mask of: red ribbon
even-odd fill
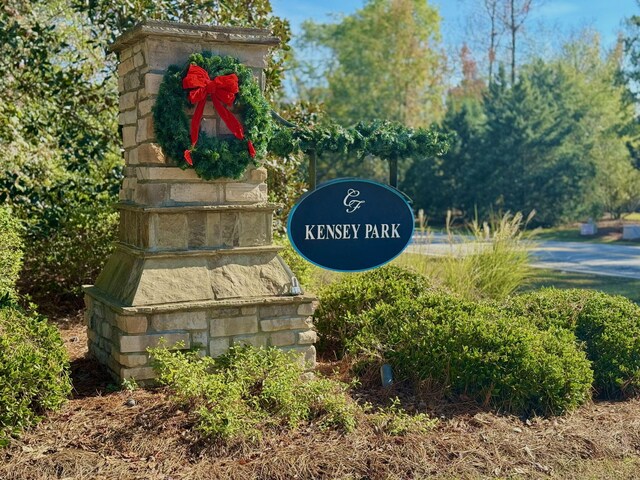
[[[231,106],[239,89],[237,74],[218,76],[211,80],[206,70],[196,65],[191,64],[182,83],[183,89],[188,90],[188,99],[192,104],[196,104],[196,108],[192,118],[190,132],[192,147],[184,152],[184,158],[189,165],[193,165],[191,151],[198,141],[200,126],[207,98],[211,96],[214,107],[225,124],[235,137],[241,140],[245,137],[242,125],[230,111],[224,105]],[[251,157],[255,157],[256,152],[251,141],[248,139],[248,149]]]

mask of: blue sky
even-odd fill
[[[575,32],[587,26],[599,30],[606,46],[615,42],[617,32],[620,30],[623,19],[633,14],[640,14],[640,8],[635,0],[545,0],[542,6],[533,12],[530,25],[545,29],[550,32],[559,31],[566,33]],[[290,19],[294,32],[299,31],[300,23],[308,18],[319,22],[331,21],[331,14],[350,14],[363,5],[364,0],[271,0],[275,15]],[[459,45],[464,37],[465,21],[470,5],[480,0],[429,0],[430,4],[438,8],[443,19],[442,30],[444,43],[450,46]]]

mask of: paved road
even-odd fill
[[[538,241],[533,251],[534,261],[532,266],[571,272],[640,279],[640,246],[629,246],[611,245],[583,242]],[[409,247],[409,251],[430,255],[445,255],[449,253],[463,254],[468,250],[463,243],[455,244],[452,248],[445,235],[432,235],[430,239],[425,242],[417,241]]]

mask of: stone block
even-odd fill
[[[162,166],[140,166],[135,169],[135,173],[138,178],[142,180],[157,181],[169,181],[184,180],[188,181],[201,182],[194,169],[181,170],[182,168]]]
[[[199,43],[191,42],[184,39],[181,41],[174,41],[164,38],[148,38],[145,43],[147,63],[150,69],[155,70],[165,70],[171,65],[177,65],[181,66],[187,62],[189,55],[195,52],[203,51]]]
[[[155,104],[155,99],[145,99],[147,100],[143,100],[138,103],[138,113],[140,117],[144,117],[152,112],[153,105]]]
[[[316,342],[317,340],[317,335],[315,331],[313,330],[307,330],[309,331],[299,332],[298,335],[298,344],[312,344]]]
[[[133,92],[125,93],[119,97],[119,108],[121,112],[131,109],[135,108],[137,100],[137,92]]]
[[[139,143],[155,140],[155,135],[153,118],[152,116],[148,116],[138,120],[138,126],[136,136],[136,142]]]
[[[142,52],[137,52],[133,57],[133,61],[135,69],[136,68],[138,68],[144,65],[144,57]]]
[[[219,213],[206,213],[206,246],[217,246],[221,245],[221,217]]]
[[[137,120],[137,115],[135,110],[129,110],[119,114],[119,124],[122,125],[135,125]]]
[[[134,147],[136,144],[136,126],[127,126],[122,129],[123,133],[123,145],[124,149]]]
[[[161,147],[154,143],[146,143],[139,146],[135,149],[138,161],[134,162],[130,160],[129,164],[162,164],[166,163],[166,159],[163,151]]]
[[[315,308],[313,304],[314,303],[303,303],[305,304],[300,304],[297,309],[297,314],[306,316],[311,315],[314,313]]]
[[[118,55],[118,62],[122,62],[132,57],[133,52],[131,47],[128,48],[124,48]]]
[[[100,330],[101,336],[105,338],[110,339],[112,334],[112,329],[110,325],[105,321],[103,321],[100,325]]]
[[[210,320],[210,331],[212,337],[222,337],[258,333],[258,323],[256,315],[249,315],[247,316],[225,318],[214,318]]]
[[[207,317],[205,311],[188,311],[184,312],[180,312],[160,314],[153,315],[151,322],[152,329],[156,331],[179,330],[206,330],[208,327]]]
[[[257,307],[255,306],[244,306],[246,307],[241,307],[241,314],[244,315],[253,315],[257,314]]]
[[[162,338],[164,341],[164,345],[168,348],[178,348],[177,343],[182,342],[181,348],[190,348],[190,338],[188,333],[155,333],[157,334],[152,334],[133,336],[121,336],[119,340],[119,349],[121,353],[125,353],[146,352],[147,348],[152,348],[157,347]]]
[[[227,212],[220,214],[220,243],[225,246],[231,247],[240,245],[240,222],[238,212]]]
[[[113,352],[113,356],[114,360],[120,364],[125,367],[131,368],[140,367],[146,366],[149,360],[149,356],[146,354],[122,354],[117,352]]]
[[[137,90],[140,86],[140,74],[136,71],[132,71],[124,77],[124,85],[125,91]]]
[[[269,231],[266,220],[267,220],[267,215],[262,212],[243,212],[239,217],[240,223],[238,244],[243,247],[246,246],[258,246],[267,244],[272,240],[268,235]]]
[[[270,344],[273,346],[284,346],[291,345],[295,344],[296,337],[294,331],[288,331],[284,330],[286,331],[281,331],[275,332],[270,335]]]
[[[140,367],[136,368],[121,368],[119,376],[123,379],[147,380],[156,378],[156,373],[152,367]]]
[[[144,92],[143,96],[146,98],[152,95],[158,95],[159,87],[162,82],[163,78],[163,74],[149,73],[144,74]]]
[[[307,317],[291,317],[289,318],[274,318],[260,321],[260,327],[262,331],[267,332],[286,330],[307,329],[311,328],[311,320]]]
[[[143,184],[139,183],[135,191],[135,202],[142,205],[160,205],[165,203],[168,189],[166,184]]]
[[[246,183],[227,183],[225,186],[225,201],[228,203],[261,203],[267,201],[267,190],[265,184],[260,184],[258,185]]]
[[[220,185],[208,183],[180,183],[171,185],[171,192],[170,199],[175,202],[184,203],[200,203],[213,204],[220,203]]]
[[[191,334],[191,343],[192,347],[198,345],[199,345],[207,349],[209,340],[209,333],[207,329],[202,331],[194,331],[190,332]]]
[[[292,317],[297,315],[298,306],[295,304],[277,304],[275,305],[271,305],[261,306],[260,311],[260,318],[281,317]]]
[[[258,167],[260,168],[255,168],[251,170],[249,170],[249,178],[252,183],[262,183],[266,182],[267,178],[267,172],[266,168],[262,167]]]
[[[133,334],[146,333],[148,326],[148,321],[146,316],[134,316],[116,315],[116,326],[121,330],[126,333]]]
[[[117,70],[118,76],[123,77],[134,69],[134,62],[132,58],[127,58],[126,60],[122,61],[118,64]]]
[[[227,307],[223,308],[217,308],[211,312],[211,318],[223,318],[237,316],[241,315],[241,309],[234,307]]]
[[[275,255],[270,252],[262,254],[246,254],[222,255],[212,259],[209,272],[210,284],[216,300],[237,298],[278,296],[285,294],[285,287],[289,282],[289,276]]]
[[[123,94],[125,91],[124,79],[122,77],[118,77],[118,90],[119,94]]]
[[[187,248],[188,245],[187,214],[163,214],[155,216],[155,225],[153,238],[155,239],[154,246],[159,248],[182,249]]]
[[[210,340],[209,345],[209,353],[211,357],[217,357],[224,354],[229,350],[230,342],[230,338],[216,338]]]
[[[188,214],[188,244],[189,248],[200,248],[206,246],[206,213],[202,212],[193,212]]]
[[[238,336],[233,338],[233,345],[249,345],[258,348],[263,347],[264,349],[267,345],[267,337],[263,335],[248,335],[244,336]]]

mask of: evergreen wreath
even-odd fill
[[[272,134],[271,110],[250,68],[240,64],[238,60],[229,56],[217,56],[209,52],[191,54],[187,66],[181,67],[174,65],[169,68],[162,81],[153,111],[154,125],[157,141],[167,155],[174,160],[184,169],[189,167],[187,158],[193,162],[193,167],[201,178],[208,180],[222,178],[239,178],[249,164],[257,164],[251,150],[255,149],[256,158],[265,157]],[[235,138],[212,137],[201,131],[194,146],[191,141],[190,122],[186,110],[193,107],[188,97],[189,92],[183,88],[183,82],[192,64],[204,69],[213,81],[216,77],[236,74],[239,90],[235,96],[234,109],[239,115],[239,119],[244,131],[244,139]],[[213,101],[207,94],[207,102]]]

